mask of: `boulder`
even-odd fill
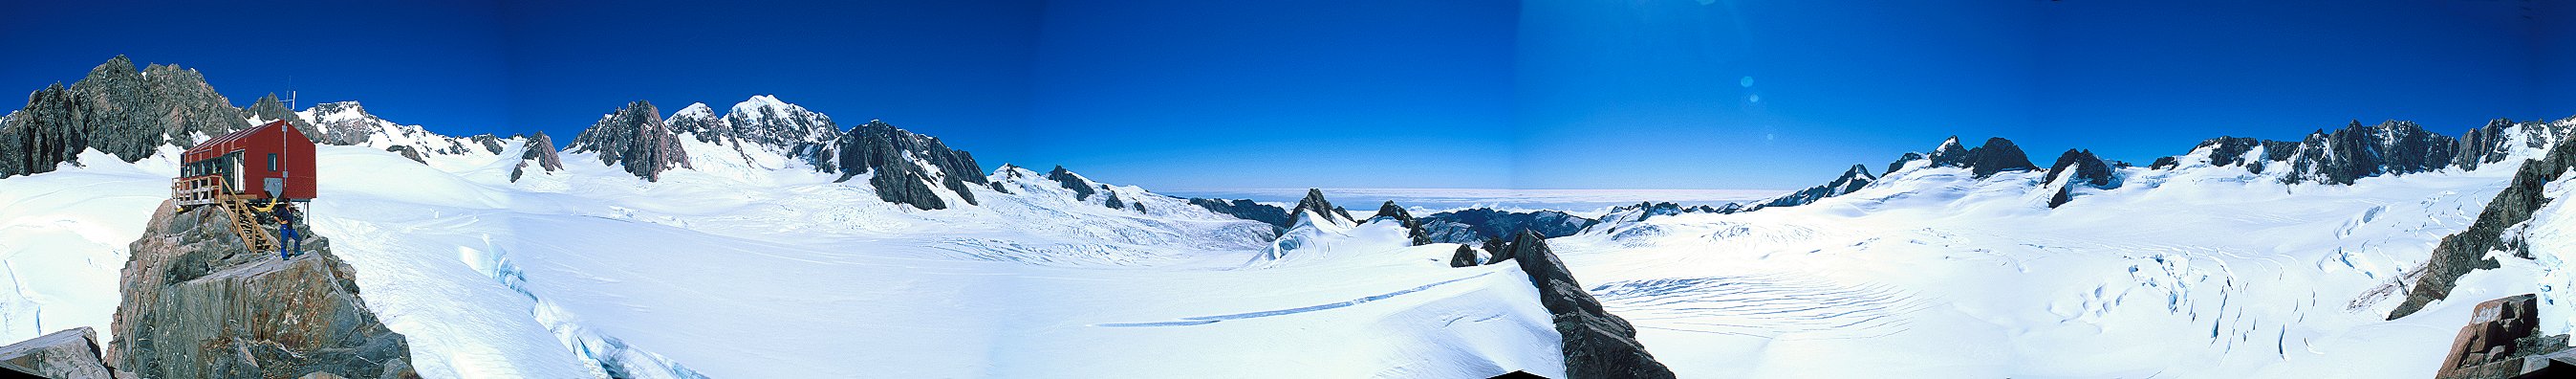
[[[129,246],[132,253],[121,274],[122,298],[111,326],[113,337],[105,357],[115,368],[147,378],[292,378],[319,372],[354,378],[414,378],[406,338],[386,328],[363,303],[353,269],[333,254],[327,239],[314,235],[303,242],[304,251],[293,259],[280,259],[275,251],[250,251],[232,228],[236,215],[221,206],[204,206],[182,211],[166,200],[153,216],[142,238]],[[264,226],[258,233],[275,233]]]
[[[2576,351],[2570,351],[2567,346],[2568,335],[2547,336],[2534,333],[2542,320],[2537,312],[2536,295],[2524,294],[2486,301],[2477,305],[2468,324],[2461,328],[2438,368],[2435,379],[2475,379],[2554,378],[2576,373],[2568,371],[2576,364]]]
[[[87,327],[80,327],[48,334],[25,341],[0,347],[0,371],[13,371],[58,379],[109,379],[113,377],[111,371],[104,363],[95,331]]]

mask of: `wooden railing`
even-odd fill
[[[172,198],[181,206],[186,207],[213,204],[230,197],[224,175],[220,174],[205,175],[177,178],[173,180],[172,189]]]

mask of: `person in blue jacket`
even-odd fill
[[[278,235],[281,259],[290,259],[294,251],[300,251],[300,235],[294,228],[296,217],[293,204],[280,198],[272,197],[268,205],[254,207],[254,210],[271,213],[278,223]],[[294,245],[291,249],[288,244]]]

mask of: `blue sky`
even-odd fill
[[[2201,139],[2225,135],[2288,139],[2353,120],[2407,119],[2451,135],[2495,117],[2523,119],[2576,115],[2576,5],[2554,1],[2250,2],[2002,1],[1807,2],[1701,0],[1219,2],[1163,0],[969,1],[926,2],[264,2],[219,4],[0,2],[0,88],[35,89],[72,80],[111,55],[198,68],[239,105],[272,91],[300,90],[305,102],[359,100],[381,116],[451,134],[545,132],[569,136],[626,101],[648,99],[669,111],[694,101],[724,107],[755,94],[772,94],[853,124],[879,118],[973,151],[986,164],[1065,165],[1104,181],[1172,189],[1319,187],[1500,188],[1797,188],[1824,181],[1856,162],[1878,169],[1901,152],[1927,149],[1946,136],[2012,138],[2042,161],[2070,147],[2137,162],[2182,152]]]

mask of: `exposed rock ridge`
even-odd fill
[[[1877,176],[1870,174],[1865,165],[1854,164],[1838,177],[1827,183],[1770,199],[1754,206],[1755,209],[1774,207],[1789,207],[1810,204],[1825,198],[1847,194],[1865,187],[1877,179]]]
[[[1484,208],[1474,208],[1432,214],[1421,218],[1421,225],[1433,243],[1454,243],[1478,245],[1493,241],[1507,241],[1512,233],[1524,230],[1533,231],[1546,238],[1562,237],[1579,233],[1600,221],[1552,210],[1543,210],[1528,212],[1510,212]]]
[[[604,116],[574,139],[566,149],[572,153],[595,152],[603,165],[622,165],[627,172],[650,181],[658,181],[660,173],[672,168],[690,168],[686,152],[679,139],[665,123],[654,106],[647,101],[638,100]]]
[[[2520,227],[2537,211],[2554,200],[2542,196],[2548,183],[2558,180],[2572,167],[2576,167],[2576,143],[2560,142],[2543,157],[2528,160],[2518,169],[2509,185],[2497,193],[2468,229],[2443,238],[2437,246],[2403,302],[2387,317],[2392,320],[2412,314],[2431,302],[2448,296],[2458,278],[2473,270],[2499,268],[2501,263],[2485,257],[2488,251],[2504,250],[2524,259],[2531,258],[2524,240],[2506,240],[2507,230]]]
[[[112,325],[113,337],[105,357],[118,369],[148,378],[291,378],[317,373],[357,378],[417,378],[409,365],[410,352],[404,337],[387,329],[363,303],[353,270],[333,254],[327,239],[316,236],[302,242],[306,249],[294,259],[280,260],[275,251],[250,251],[230,228],[234,214],[222,207],[208,206],[182,211],[166,200],[153,216],[144,236],[130,246],[132,254],[122,272],[122,298]]]
[[[1496,258],[1516,261],[1539,291],[1541,304],[1550,312],[1555,327],[1562,337],[1562,350],[1568,378],[1674,378],[1674,374],[1654,358],[1635,337],[1635,328],[1625,320],[1604,310],[1599,302],[1584,289],[1546,244],[1543,237],[1534,232],[1522,231],[1515,235],[1505,249],[1497,250]]]
[[[1229,215],[1241,219],[1260,222],[1274,226],[1274,232],[1281,231],[1293,226],[1294,221],[1284,208],[1262,204],[1245,199],[1222,199],[1190,198],[1189,203],[1212,212]]]

